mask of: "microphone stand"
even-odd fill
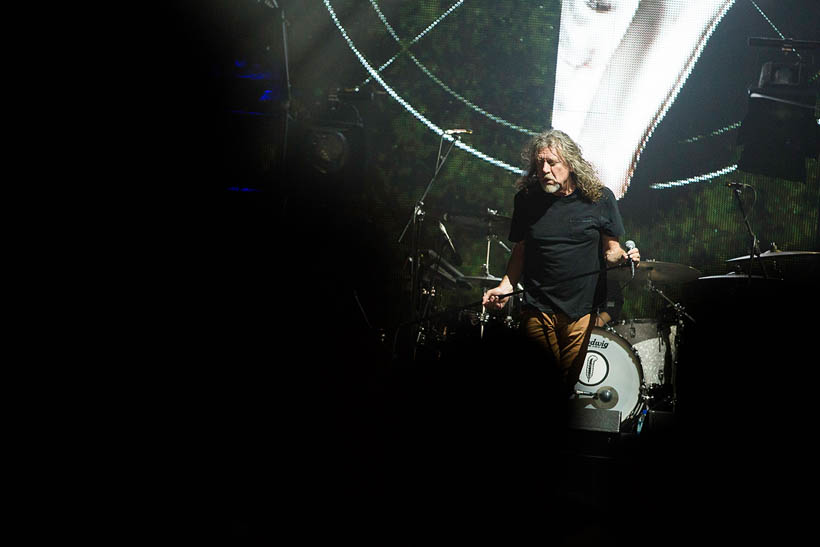
[[[762,260],[758,239],[754,233],[748,220],[748,216],[744,208],[740,195],[741,193],[740,188],[734,186],[733,191],[737,202],[743,216],[743,220],[751,238],[750,255],[748,273],[749,282],[751,285],[752,277],[752,270],[754,258],[757,257],[764,278],[768,280],[768,277],[763,259]]]
[[[401,243],[410,227],[414,226],[411,248],[410,271],[411,294],[412,299],[411,304],[413,315],[417,317],[419,300],[418,298],[420,275],[420,235],[421,227],[424,217],[424,201],[429,193],[444,163],[460,137],[454,137],[449,147],[442,158],[441,152],[444,138],[444,133],[442,133],[439,145],[439,150],[436,162],[436,168],[422,195],[417,201],[414,207],[411,217],[408,221],[397,242]]]

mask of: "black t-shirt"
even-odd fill
[[[515,196],[514,209],[509,238],[513,242],[525,241],[524,267],[521,282],[524,289],[524,303],[533,306],[546,313],[563,312],[573,321],[591,312],[606,295],[606,274],[590,274],[606,269],[601,244],[601,232],[613,238],[623,236],[625,229],[613,192],[604,186],[602,198],[596,204],[586,200],[578,190],[567,196],[559,197],[546,193],[540,186],[536,185],[519,191]]]

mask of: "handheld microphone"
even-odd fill
[[[629,240],[625,242],[625,246],[627,250],[628,251],[634,249],[636,246],[634,242],[635,241]],[[631,258],[627,260],[629,260],[631,268],[631,274],[634,279],[635,271],[635,267],[634,263],[631,259]]]
[[[457,134],[472,134],[473,132],[472,130],[466,129],[449,129],[444,131],[444,133],[448,135]]]

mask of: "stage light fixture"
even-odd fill
[[[757,87],[749,90],[748,108],[738,133],[738,144],[744,147],[737,167],[743,171],[796,181],[806,181],[805,159],[818,157],[818,144],[820,140],[820,132],[815,115],[817,99],[816,82],[813,86],[808,77],[811,68],[803,58],[774,60],[765,62],[761,69]],[[790,57],[796,52],[795,43],[806,49],[816,48],[819,43],[783,40],[779,41],[750,39],[750,45],[769,47],[777,46]]]
[[[318,171],[323,174],[327,174],[339,172],[346,164],[350,151],[348,140],[342,131],[334,128],[313,127],[308,136],[308,140],[312,165]]]
[[[344,177],[360,175],[364,159],[364,123],[358,109],[354,103],[372,101],[374,94],[366,92],[348,92],[348,90],[339,90],[329,94],[325,109],[307,128],[304,139],[306,159],[310,167],[322,176]]]

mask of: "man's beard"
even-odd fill
[[[543,183],[543,185],[544,190],[548,193],[554,193],[558,191],[561,187],[561,185],[553,182],[547,182]]]

